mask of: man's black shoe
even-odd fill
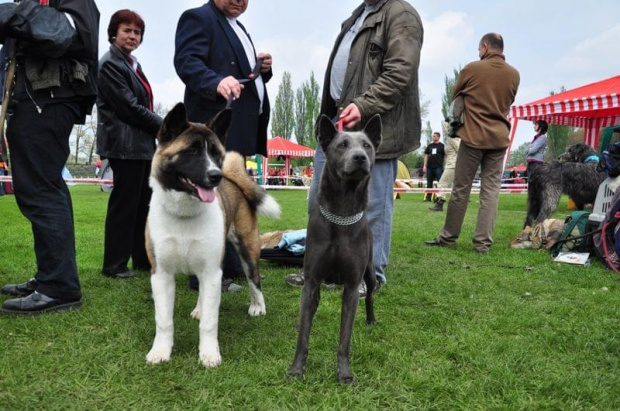
[[[434,246],[450,248],[454,248],[456,246],[450,244],[444,243],[436,239],[434,240],[425,241],[425,245],[428,246]]]
[[[15,296],[27,296],[31,294],[37,289],[38,283],[34,278],[24,283],[16,284],[8,284],[4,286],[0,289],[0,293],[3,294]]]
[[[81,300],[68,300],[49,297],[36,291],[26,297],[7,300],[3,305],[1,312],[3,314],[32,315],[36,315],[47,312],[56,311],[64,311],[79,308],[82,304]]]
[[[124,279],[131,278],[136,276],[135,272],[134,272],[130,270],[127,270],[122,272],[110,274],[106,273],[103,274],[106,276],[112,278],[120,279]]]

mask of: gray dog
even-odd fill
[[[326,155],[326,161],[322,174],[316,204],[310,211],[304,260],[304,284],[301,299],[299,331],[294,361],[288,372],[290,376],[302,377],[308,352],[308,342],[313,317],[320,301],[320,284],[324,281],[330,283],[345,284],[342,299],[340,342],[338,352],[338,378],[341,383],[350,383],[354,380],[349,368],[349,354],[351,335],[359,298],[358,288],[363,278],[367,286],[366,305],[366,322],[374,325],[373,294],[376,283],[373,261],[372,236],[365,213],[368,200],[368,184],[377,149],[381,141],[381,117],[375,114],[368,122],[362,132],[338,132],[328,117],[322,116],[319,120],[319,142]]]
[[[568,147],[566,152],[559,156],[558,161],[542,164],[529,176],[527,214],[524,227],[530,226],[541,223],[550,217],[557,208],[561,195],[566,193],[575,202],[577,209],[583,210],[586,204],[594,203],[600,185],[607,176],[604,172],[597,171],[597,167],[599,158],[596,152],[588,145],[580,143]]]

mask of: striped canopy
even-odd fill
[[[285,156],[286,157],[314,157],[314,150],[310,148],[300,145],[280,137],[275,137],[267,141],[267,152],[269,157]]]
[[[595,148],[598,146],[599,132],[601,128],[620,124],[620,75],[547,97],[527,104],[512,106],[509,117],[513,124],[511,135],[511,142],[513,141],[516,130],[516,126],[519,119],[532,121],[543,120],[550,124],[563,125],[585,129],[585,143]]]

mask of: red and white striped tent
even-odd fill
[[[314,150],[310,148],[297,144],[289,140],[279,137],[275,137],[268,140],[267,145],[268,157],[274,157],[281,156],[298,158],[301,157],[314,157]]]
[[[288,176],[290,168],[290,162],[291,158],[310,157],[314,157],[315,150],[305,146],[297,144],[289,140],[279,137],[275,137],[267,141],[267,151],[268,157],[274,157],[283,156],[285,160],[285,175]],[[263,175],[267,175],[267,171],[268,161],[263,161]]]
[[[519,120],[527,120],[532,121],[543,120],[550,124],[563,125],[585,129],[585,143],[597,149],[600,129],[606,127],[620,124],[620,75],[557,94],[527,104],[512,106],[509,115],[509,119],[512,123],[511,136],[511,145],[514,138]]]

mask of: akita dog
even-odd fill
[[[152,267],[151,285],[155,308],[156,333],[152,348],[145,358],[149,364],[169,361],[173,345],[173,314],[175,295],[175,273],[194,274],[199,278],[199,299],[191,316],[199,321],[199,359],[205,367],[216,367],[222,362],[218,342],[218,323],[222,275],[221,265],[224,253],[226,239],[230,240],[237,250],[247,277],[251,296],[249,314],[253,316],[266,315],[265,301],[261,290],[259,268],[260,244],[257,222],[257,212],[277,219],[280,215],[280,208],[276,201],[251,179],[246,170],[244,157],[235,152],[225,152],[224,141],[231,118],[230,110],[223,110],[209,125],[189,123],[184,105],[178,103],[166,117],[158,135],[158,147],[153,159],[150,182],[153,191],[146,231],[146,248]]]

